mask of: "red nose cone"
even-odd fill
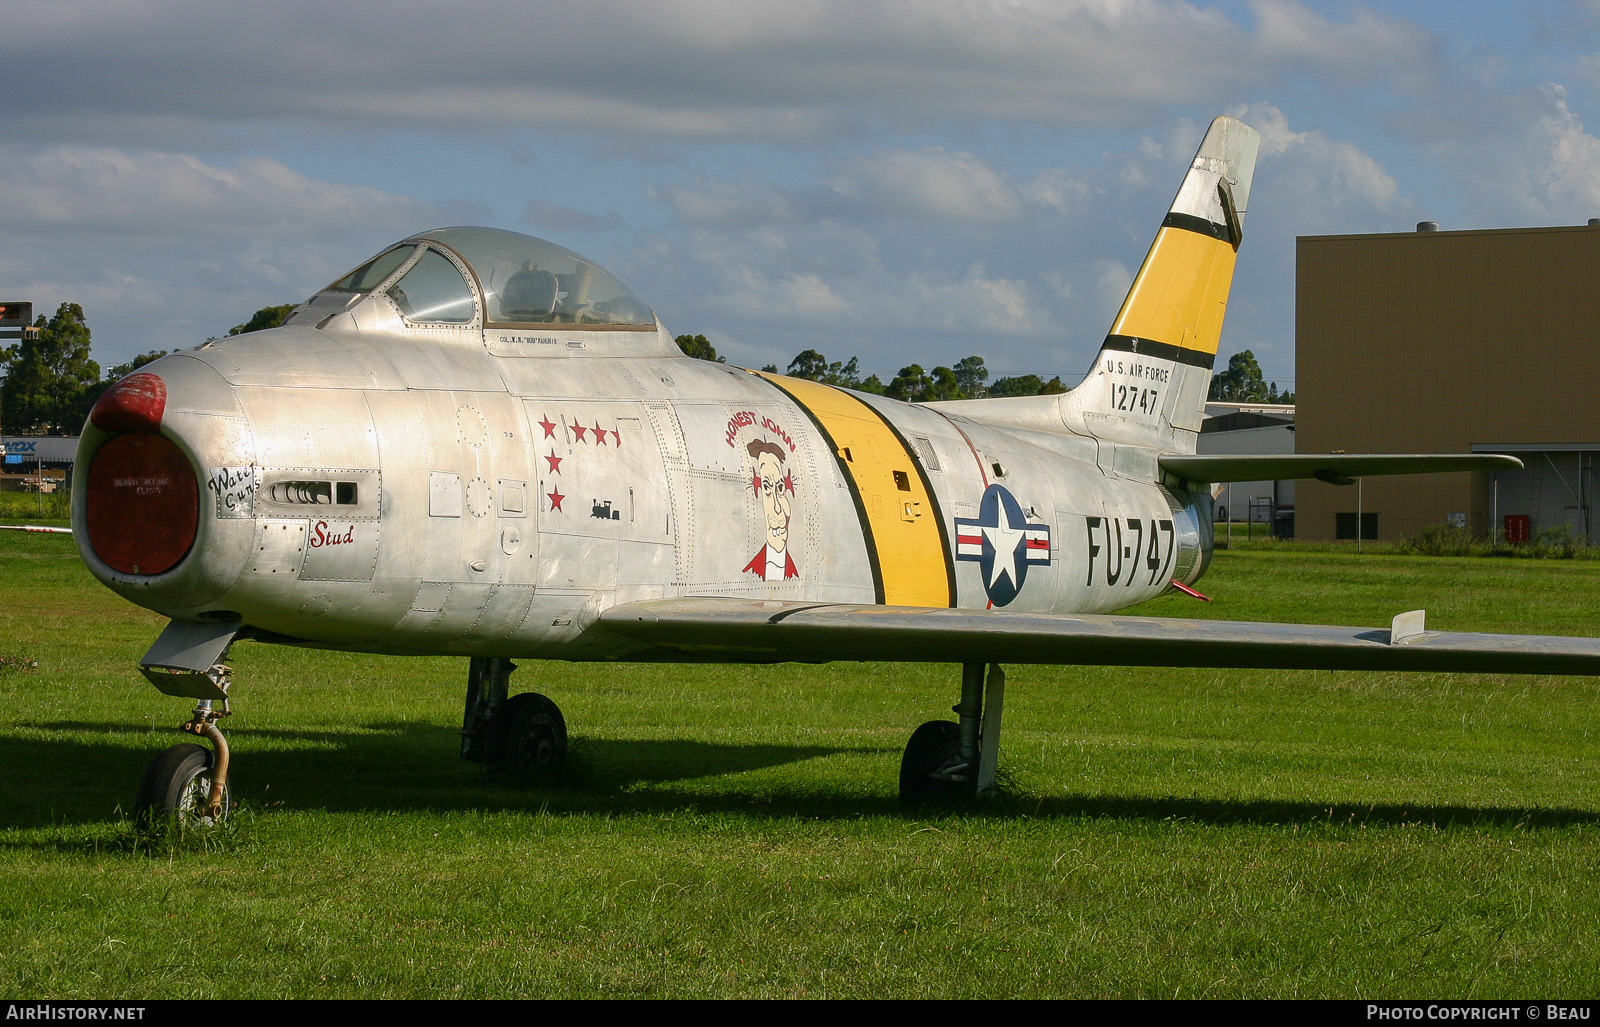
[[[101,396],[90,413],[90,421],[93,426],[104,431],[116,433],[139,432],[159,432],[166,400],[166,388],[163,380],[153,373],[137,372],[122,379]]]

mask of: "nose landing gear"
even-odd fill
[[[212,742],[212,751],[193,743],[181,743],[164,750],[149,766],[142,780],[135,806],[135,820],[146,829],[174,823],[179,829],[217,824],[226,820],[231,802],[227,779],[229,756],[228,744],[214,721],[231,713],[224,699],[222,711],[213,709],[211,700],[200,700],[192,717],[180,729],[206,738]]]
[[[141,662],[140,672],[164,694],[197,699],[196,708],[181,730],[210,741],[212,749],[190,742],[172,746],[158,755],[145,771],[135,804],[135,821],[146,829],[168,824],[183,828],[221,823],[227,818],[231,802],[228,783],[229,747],[216,722],[231,713],[227,692],[231,681],[231,668],[221,661],[240,627],[237,623],[194,623],[173,621],[167,626]]]

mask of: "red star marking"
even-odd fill
[[[787,489],[792,496],[795,492],[795,487],[792,478],[792,472],[786,474],[783,480],[783,487]]]
[[[580,424],[574,423],[571,427],[575,434],[577,441],[581,442],[586,441],[586,433],[590,430]]]
[[[549,470],[553,473],[560,474],[560,465],[563,459],[552,453],[545,457],[549,466]]]
[[[596,436],[598,445],[606,445],[605,439],[607,432],[599,427],[598,422],[593,429],[592,429]]]
[[[562,510],[561,503],[566,497],[557,491],[546,494],[550,500],[552,505],[552,511]]]
[[[620,432],[614,429],[611,433],[614,439],[615,444],[620,450]]]
[[[547,415],[542,414],[542,420],[538,424],[544,429],[544,438],[553,438],[556,425],[554,422],[549,421]]]
[[[758,472],[752,472],[752,490],[754,495],[759,496],[761,489],[761,479]]]

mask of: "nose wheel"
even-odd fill
[[[184,829],[221,823],[226,817],[230,802],[230,793],[226,781],[217,778],[212,752],[203,746],[192,743],[180,743],[165,750],[150,764],[142,780],[135,806],[135,820],[139,826],[148,829],[169,825]],[[213,806],[213,785],[221,783],[219,801]]]
[[[231,803],[231,795],[228,785],[229,747],[215,722],[230,712],[225,699],[221,710],[214,709],[211,700],[201,700],[183,730],[210,740],[212,749],[193,743],[182,743],[169,747],[153,760],[143,777],[135,804],[135,821],[142,828],[150,829],[168,825],[182,829],[219,824],[227,818]]]

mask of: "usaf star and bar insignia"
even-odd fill
[[[979,562],[986,593],[994,606],[1005,606],[1013,601],[1023,586],[1029,566],[1050,563],[1050,528],[1048,524],[1028,522],[1019,503],[1005,487],[992,483],[985,492],[976,519],[956,518],[956,560]]]

